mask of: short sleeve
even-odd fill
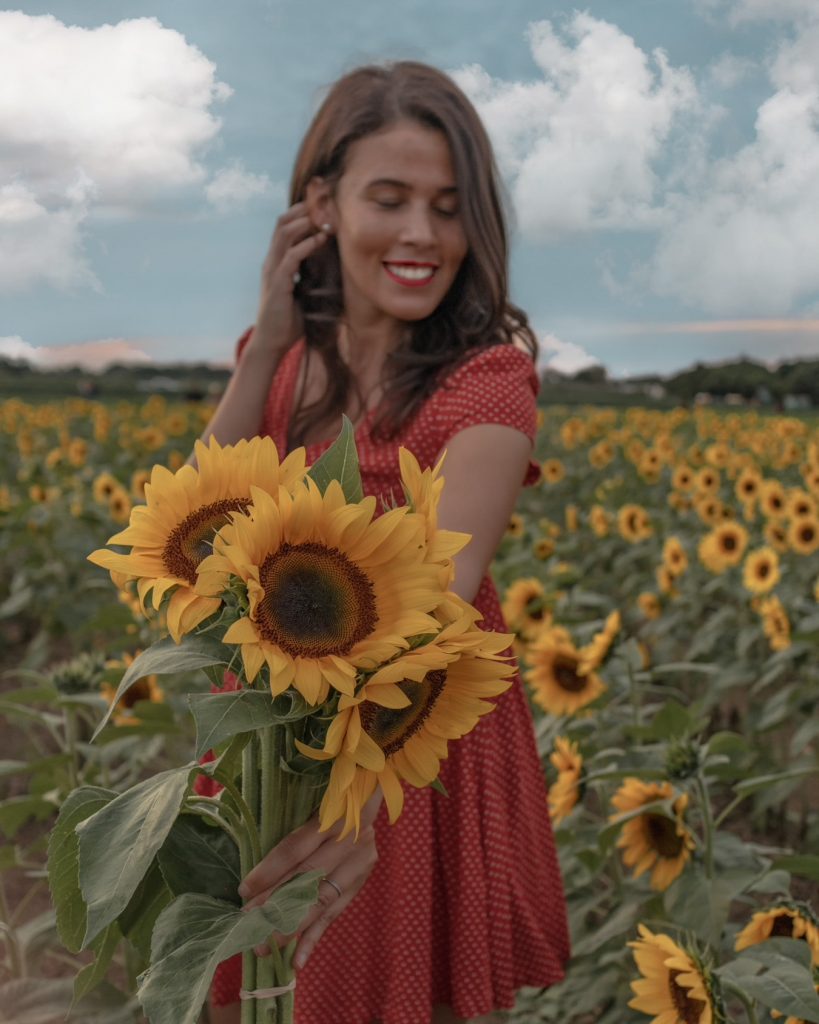
[[[484,424],[498,424],[512,427],[522,432],[534,443],[537,431],[537,396],[539,388],[539,381],[532,358],[513,344],[500,344],[482,350],[462,364],[444,378],[437,396],[439,423],[448,439],[469,426]],[[527,486],[537,483],[541,474],[538,462],[530,461],[523,483]]]

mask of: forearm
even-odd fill
[[[250,439],[259,433],[272,379],[281,360],[281,354],[264,351],[256,351],[249,344],[244,351],[223,395],[211,419],[201,436],[201,440],[206,444],[212,435],[222,445],[234,444],[244,438]],[[187,462],[196,465],[195,459],[192,453]]]

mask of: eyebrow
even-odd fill
[[[407,183],[397,179],[383,178],[379,178],[367,183],[366,188],[371,188],[381,186],[395,187],[402,189],[409,189],[411,186]],[[447,186],[438,190],[438,194],[455,194],[459,190],[454,186]]]

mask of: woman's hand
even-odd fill
[[[301,924],[293,962],[297,969],[303,967],[316,944],[330,923],[338,917],[353,899],[369,876],[377,860],[373,823],[383,797],[379,788],[362,809],[361,828],[358,839],[351,833],[339,842],[337,838],[343,826],[341,821],[322,834],[318,830],[318,819],[315,814],[307,823],[284,838],[244,879],[239,889],[247,910],[264,903],[274,890],[295,875],[309,871],[321,871],[333,884],[323,880],[319,883],[317,904],[312,908]],[[276,935],[276,941],[284,946],[291,937]],[[265,955],[270,951],[267,946],[255,948],[258,955]]]
[[[262,270],[260,300],[255,327],[248,346],[283,355],[303,333],[303,325],[298,307],[293,298],[294,278],[302,261],[327,242],[328,233],[317,229],[308,215],[306,203],[300,202],[295,204],[279,217]]]

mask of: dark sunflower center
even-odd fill
[[[677,983],[676,978],[682,972],[672,969],[669,973],[669,987],[671,998],[679,1020],[687,1024],[698,1024],[706,1005],[702,1000],[692,998],[687,990]]]
[[[344,656],[361,640],[370,634],[378,621],[373,585],[367,575],[342,552],[319,543],[310,542],[297,545],[286,543],[266,558],[260,569],[260,582],[265,594],[257,609],[257,623],[264,638],[276,644],[292,656],[315,658],[331,655]]]
[[[722,547],[727,551],[732,551],[736,549],[737,545],[736,538],[732,535],[728,534],[721,538]]]
[[[762,562],[758,565],[757,570],[758,576],[763,579],[769,574],[770,570],[770,565],[766,562]]]
[[[555,661],[554,677],[558,685],[567,692],[576,693],[582,692],[588,685],[588,678],[578,675],[577,670],[578,664],[577,660],[566,657],[560,657]]]
[[[228,520],[228,514],[233,511],[245,511],[251,503],[251,498],[227,499],[201,506],[183,520],[169,535],[163,554],[163,560],[169,574],[185,580],[192,585],[196,583],[196,568],[202,560],[211,553],[211,544],[213,536]]]
[[[132,708],[137,702],[141,701],[150,700],[151,695],[150,690],[150,686],[146,677],[139,680],[128,689],[119,702],[120,707],[126,709]]]
[[[779,936],[793,938],[793,928],[794,920],[789,915],[781,914],[776,917],[773,923],[770,934],[771,937]]]
[[[639,521],[638,517],[636,513],[630,513],[627,519],[627,529],[632,532],[636,531]]]
[[[654,850],[662,857],[668,859],[673,859],[679,856],[684,846],[683,838],[678,834],[675,822],[663,815],[648,813],[645,817],[644,823],[649,843]]]
[[[427,674],[421,682],[403,680],[397,684],[410,701],[409,706],[402,708],[387,708],[370,701],[364,701],[359,708],[362,726],[367,733],[381,748],[386,756],[394,754],[402,748],[412,736],[416,734],[429,716],[444,687],[446,676],[446,670],[436,670]]]
[[[799,532],[800,538],[803,543],[812,543],[815,538],[815,531],[813,527],[809,525],[804,525]]]

